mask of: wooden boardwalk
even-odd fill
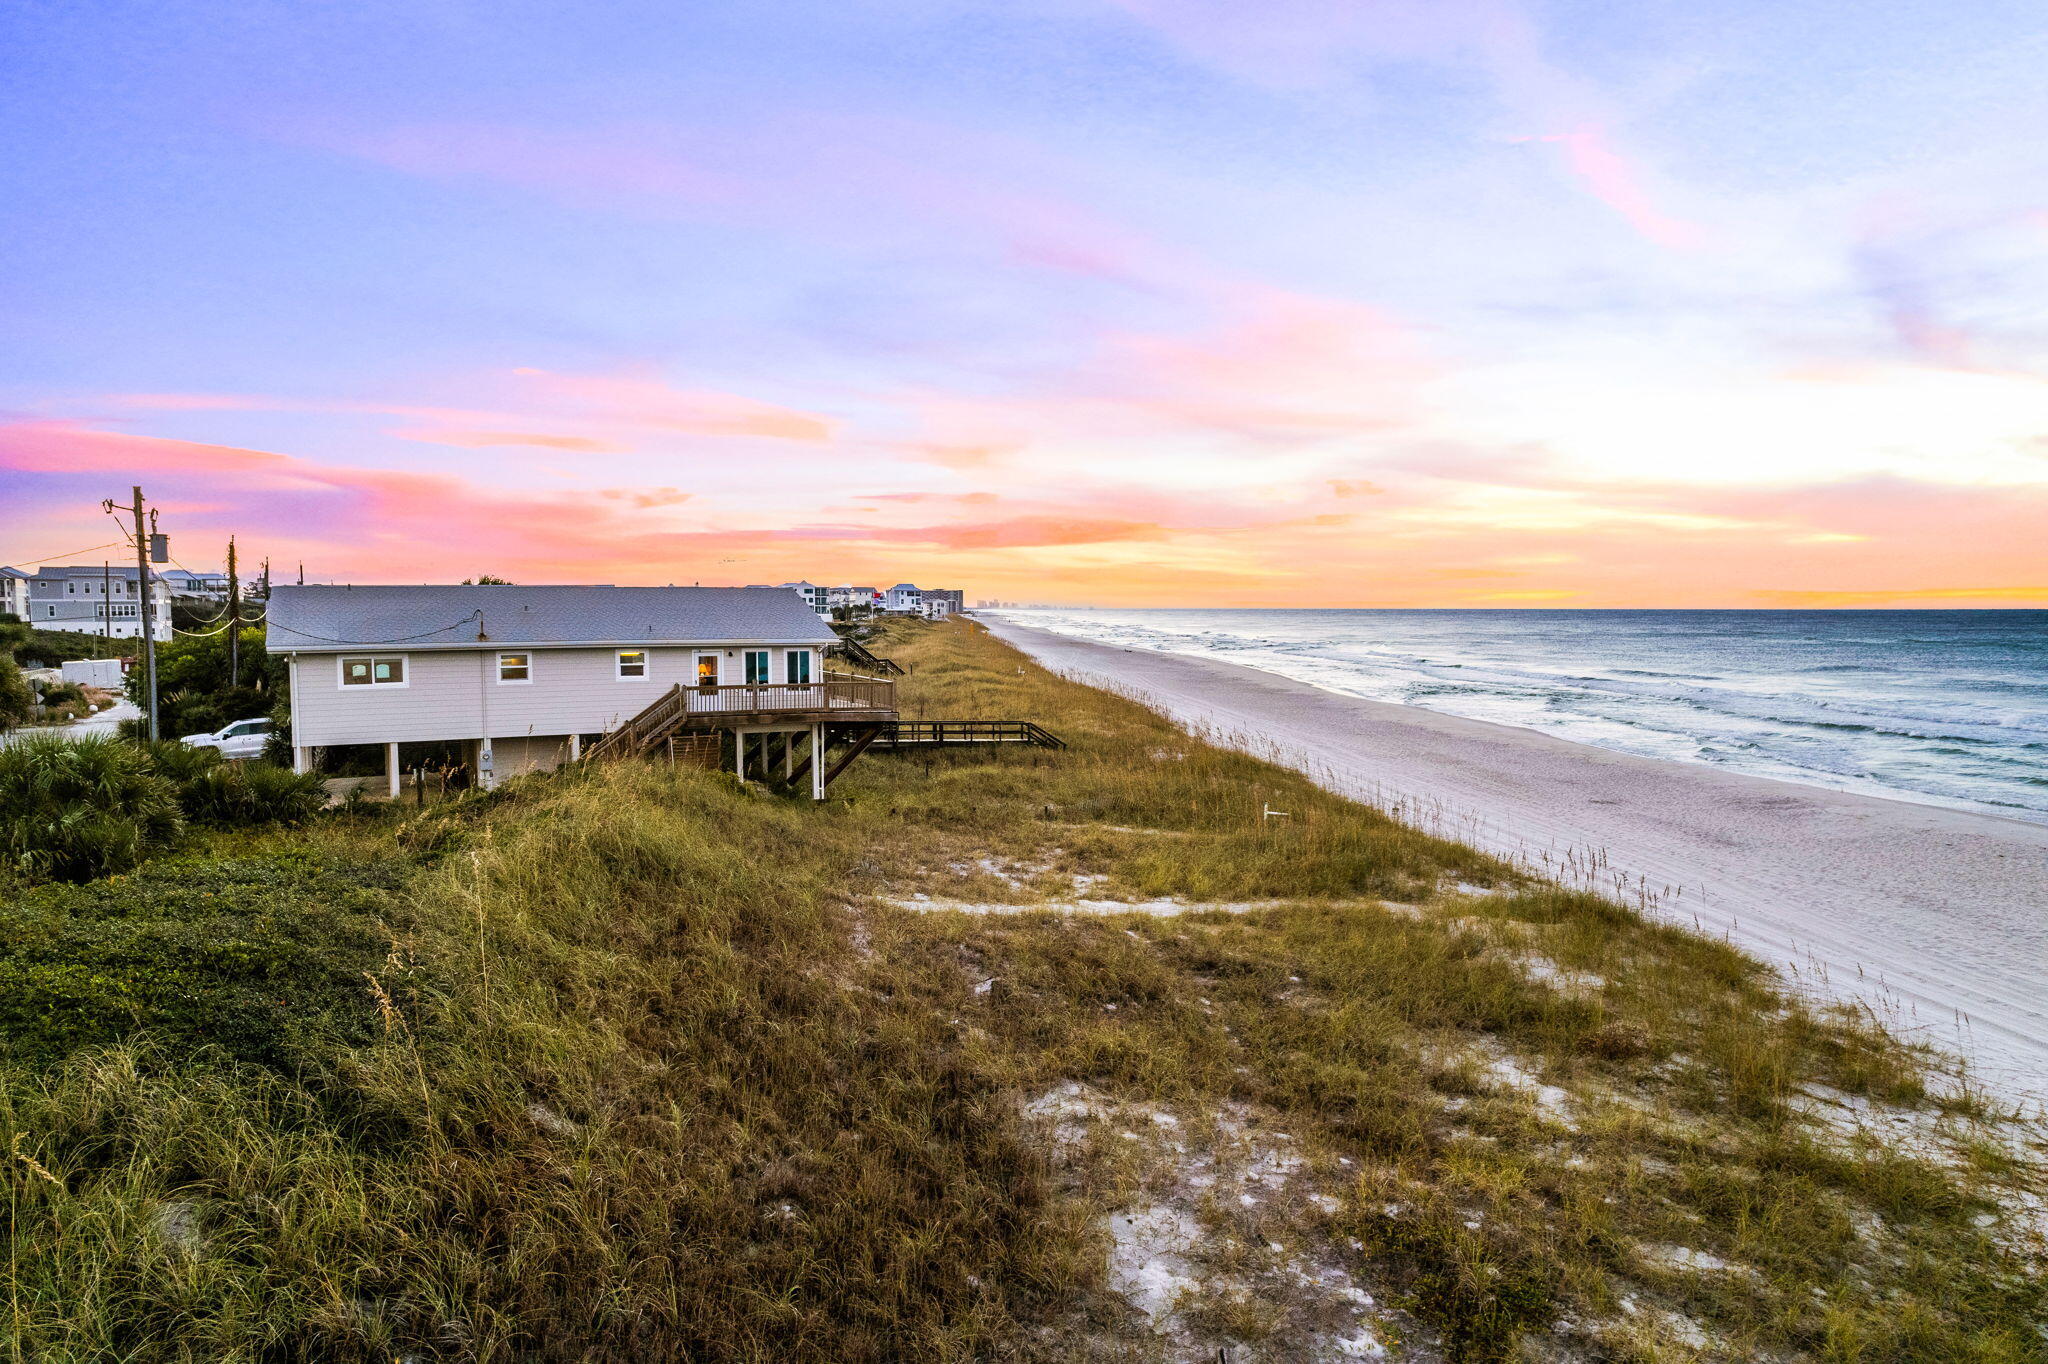
[[[1018,743],[1048,748],[1065,748],[1065,742],[1034,722],[1023,720],[917,720],[881,724],[873,746],[881,750],[918,747]]]

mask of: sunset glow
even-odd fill
[[[2039,8],[1780,5],[1579,9],[1522,1],[1042,0],[999,6],[856,2],[492,11],[420,9],[101,5],[16,24],[5,60],[7,364],[0,372],[0,563],[59,557],[115,538],[97,503],[143,483],[188,565],[216,564],[224,538],[321,581],[424,582],[491,572],[525,582],[929,582],[1017,600],[1134,605],[2043,606],[2048,592],[2048,99]]]

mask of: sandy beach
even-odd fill
[[[1962,1053],[1978,1077],[2008,1094],[2048,1094],[2048,826],[1759,778],[1599,749],[1522,729],[1342,695],[1257,669],[1206,659],[1110,647],[1051,634],[999,617],[982,617],[996,633],[1054,670],[1140,697],[1191,728],[1302,770],[1329,788],[1372,802],[1410,821],[1568,879],[1588,880],[1663,917],[1727,937],[1815,991],[1869,1005],[1896,1031]]]

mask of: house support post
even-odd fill
[[[294,746],[292,750],[293,756],[293,772],[302,774],[310,770],[310,748],[303,746]]]
[[[811,727],[810,750],[810,766],[812,782],[812,793],[814,801],[821,801],[825,798],[824,751],[825,725],[815,724]]]
[[[785,731],[780,735],[782,746],[783,768],[783,780],[786,785],[792,779],[794,763],[794,748],[798,733],[794,731]]]
[[[386,743],[387,793],[390,798],[396,800],[400,793],[401,771],[399,764],[399,744],[395,742]]]
[[[740,783],[744,784],[746,780],[746,732],[742,729],[734,729],[736,760],[736,776]]]
[[[568,738],[568,758],[570,762],[579,761],[581,753],[580,733],[572,733]]]

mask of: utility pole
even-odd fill
[[[230,667],[229,678],[229,688],[239,687],[239,648],[240,594],[235,541],[232,534],[227,548],[228,604],[228,630]]]
[[[155,658],[150,579],[151,538],[144,524],[144,507],[142,489],[136,484],[132,489],[132,508],[138,568],[138,582],[141,635],[147,671],[148,706],[147,715],[149,739],[154,743],[159,737],[157,678],[157,662]]]
[[[261,586],[260,591],[262,600],[267,603],[270,593],[270,574],[269,561],[266,556],[262,561],[261,576]]]
[[[111,653],[112,625],[111,596],[111,570],[109,561],[103,561],[103,639]]]

